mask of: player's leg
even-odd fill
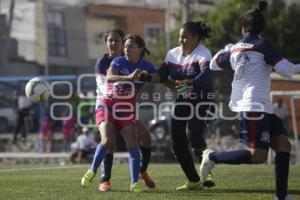
[[[107,151],[112,151],[115,147],[115,127],[113,123],[109,121],[102,121],[99,125],[99,131],[101,135],[101,141],[97,146],[95,151],[93,160],[92,164],[90,168],[83,177],[81,183],[82,186],[87,187],[91,182],[95,176],[98,169]]]
[[[129,155],[129,166],[130,170],[131,182],[130,191],[135,192],[143,192],[144,190],[142,185],[138,182],[138,178],[140,170],[140,153],[138,145],[138,141],[136,133],[136,129],[135,124],[129,124],[125,126],[124,125],[120,132],[124,139],[128,149]]]
[[[151,188],[155,188],[155,183],[151,178],[147,172],[148,165],[150,161],[151,157],[151,145],[152,145],[151,141],[151,137],[150,133],[142,123],[143,122],[137,121],[136,122],[136,129],[140,145],[139,148],[140,148],[141,156],[141,166],[140,173],[139,177],[147,187]]]
[[[99,187],[99,190],[103,192],[106,192],[110,190],[111,186],[110,182],[112,169],[113,163],[113,156],[116,148],[114,150],[111,150],[111,149],[106,153],[102,163],[101,175]],[[115,143],[115,148],[116,146],[116,144]]]
[[[99,188],[100,191],[105,192],[109,191],[111,187],[110,181],[111,177],[112,168],[113,164],[113,159],[114,153],[116,150],[117,145],[116,144],[116,137],[115,140],[114,148],[110,148],[106,153],[102,163],[101,174]],[[115,135],[116,134],[119,134],[117,128],[115,131]],[[118,137],[116,135],[114,136]]]
[[[283,200],[288,198],[293,199],[287,194],[288,190],[288,186],[289,166],[290,154],[291,148],[291,144],[286,135],[287,132],[283,125],[281,121],[277,116],[273,115],[270,116],[272,125],[271,130],[271,147],[275,152],[276,153],[275,160],[275,174],[276,194],[276,198],[280,200],[283,199]]]
[[[199,159],[199,163],[201,164],[202,160],[202,155],[203,151],[207,148],[207,145],[204,138],[203,133],[206,126],[206,124],[204,120],[200,120],[196,117],[195,117],[189,121],[188,122],[188,132],[189,140],[191,144],[192,152],[193,153],[195,157]],[[212,177],[212,173],[211,175],[210,173],[206,181],[203,182],[203,185],[207,187],[211,187],[215,186],[215,184]]]
[[[187,120],[179,119],[177,118],[180,117],[186,117],[190,114],[186,110],[190,109],[185,106],[180,105],[176,105],[175,108],[174,113],[172,119],[171,131],[172,141],[172,145],[173,151],[183,171],[188,179],[189,182],[186,184],[176,188],[176,190],[184,190],[201,189],[202,187],[202,183],[198,174],[195,168],[193,160],[191,153],[189,149],[189,144],[188,139],[186,134],[186,130]]]
[[[14,143],[17,142],[18,136],[18,135],[20,131],[23,126],[24,122],[24,117],[21,111],[18,111],[17,123],[14,133],[13,141]]]
[[[269,119],[267,115],[263,113],[257,113],[249,112],[247,113],[242,113],[240,121],[241,131],[240,136],[243,143],[247,145],[251,149],[247,150],[224,151],[222,152],[214,152],[208,149],[203,152],[203,159],[200,167],[201,177],[205,181],[215,164],[223,163],[224,164],[256,164],[264,162],[266,160],[270,143],[269,124]]]

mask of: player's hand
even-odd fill
[[[137,81],[142,82],[151,81],[152,77],[148,72],[140,69],[136,69],[133,73],[133,81]]]
[[[129,80],[133,80],[134,81],[138,80],[138,78],[143,71],[144,70],[139,69],[135,69],[130,75],[128,75]]]
[[[151,73],[150,75],[148,72],[143,71],[143,72],[139,74],[138,79],[138,81],[145,82],[150,82],[152,79]]]

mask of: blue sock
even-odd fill
[[[129,152],[129,165],[131,177],[131,183],[134,183],[138,181],[138,178],[140,170],[140,152],[138,147],[133,147],[128,150]]]
[[[103,161],[102,172],[101,181],[100,181],[101,183],[107,181],[109,181],[111,177],[111,174],[113,162],[113,154],[106,153],[106,154]]]
[[[214,152],[209,155],[209,158],[216,163],[235,164],[250,164],[251,162],[251,158],[252,156],[250,151],[246,150],[235,150],[237,151],[219,152]]]
[[[105,155],[106,151],[105,146],[100,143],[100,144],[97,145],[94,155],[93,161],[91,166],[91,170],[95,173],[97,172],[97,170],[99,167]]]
[[[149,162],[150,162],[151,154],[151,148],[147,148],[140,146],[141,156],[142,156],[141,159],[141,167],[140,172],[145,172],[147,170]]]
[[[276,191],[276,195],[278,198],[279,199],[284,199],[287,194],[288,182],[289,169],[289,165],[290,153],[284,152],[277,152],[275,158],[275,173]]]

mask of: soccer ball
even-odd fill
[[[39,77],[34,77],[36,78],[32,78],[26,85],[25,89],[25,93],[27,97],[31,102],[36,103],[45,101],[49,98],[50,94],[50,86],[48,82]]]

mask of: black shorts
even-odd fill
[[[278,116],[274,114],[263,113],[259,112],[241,112],[239,117],[240,125],[240,136],[241,142],[248,146],[250,148],[257,148],[268,149],[270,145],[270,138],[281,134],[287,135],[287,131],[284,127],[282,122]]]

